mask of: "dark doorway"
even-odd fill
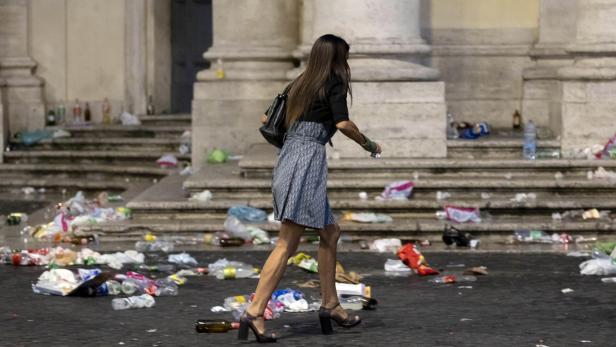
[[[171,109],[173,113],[190,113],[193,94],[193,85],[196,79],[196,74],[201,70],[208,68],[210,64],[201,56],[212,44],[212,0],[172,0],[172,14],[171,19],[172,31],[171,35],[172,55]]]

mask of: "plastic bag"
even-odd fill
[[[253,237],[249,231],[247,230],[246,226],[241,223],[239,219],[232,215],[229,215],[224,223],[224,229],[230,236],[234,237],[238,237],[243,239],[246,241],[250,241]]]
[[[388,223],[393,221],[392,217],[386,214],[376,213],[346,213],[343,217],[344,220],[348,220],[356,222],[365,223]]]
[[[390,252],[392,253],[397,251],[402,245],[401,240],[394,238],[390,238],[388,239],[379,239],[375,240],[370,244],[369,249],[371,250],[375,250],[382,253],[385,252]]]
[[[168,168],[175,167],[177,166],[178,162],[177,158],[173,155],[171,154],[166,154],[162,156],[156,161],[159,166]]]
[[[413,182],[406,180],[404,181],[399,181],[393,182],[387,185],[381,195],[376,198],[379,200],[405,200],[409,198],[415,185]]]
[[[445,205],[445,211],[448,219],[455,222],[460,223],[472,222],[477,223],[481,223],[481,217],[479,208],[467,208],[454,206],[450,205]]]
[[[237,218],[242,221],[251,222],[265,222],[267,219],[267,213],[263,210],[247,206],[239,205],[229,207],[228,214]]]
[[[123,111],[120,115],[120,120],[123,126],[124,125],[141,125],[141,122],[138,117],[129,113],[125,111]]]
[[[191,256],[187,253],[179,253],[181,254],[177,254],[169,255],[168,260],[168,262],[183,265],[190,265],[194,266],[198,265],[198,262]]]
[[[229,155],[226,151],[219,149],[213,149],[212,151],[208,153],[207,160],[208,163],[216,164],[217,163],[223,163],[227,161],[229,157]]]
[[[610,258],[598,258],[594,259],[591,259],[581,263],[579,266],[580,268],[580,273],[583,275],[598,275],[603,276],[616,274],[616,266]]]

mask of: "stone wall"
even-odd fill
[[[171,65],[170,38],[170,0],[37,0],[31,2],[31,35],[30,42],[32,58],[38,63],[37,75],[45,80],[45,99],[48,106],[52,107],[59,103],[67,103],[69,107],[76,99],[90,102],[94,121],[102,121],[100,102],[108,97],[116,114],[124,107],[133,112],[144,113],[147,94],[153,94],[157,111],[170,108]],[[139,61],[135,61],[134,57],[141,57]]]
[[[448,108],[456,120],[476,121],[487,121],[495,127],[511,127],[513,110],[521,108],[523,78],[522,71],[530,64],[529,49],[536,39],[539,10],[539,0],[447,0],[423,1],[422,16],[423,35],[432,45],[432,66],[440,70],[442,78],[446,86],[446,99]],[[548,125],[548,115],[538,115],[535,120],[541,125]]]

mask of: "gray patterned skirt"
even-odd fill
[[[273,174],[272,188],[275,219],[281,221],[287,220],[314,229],[322,229],[327,225],[334,224],[335,220],[330,207],[326,191],[327,177],[327,163],[325,145],[331,138],[336,131],[335,127],[322,123],[298,121],[288,130],[286,140],[279,154]]]

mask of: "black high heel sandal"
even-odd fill
[[[329,309],[321,307],[319,311],[319,319],[323,335],[333,334],[333,329],[331,321],[335,321],[339,326],[346,328],[350,328],[356,326],[361,323],[361,318],[356,315],[352,317],[349,314],[346,319],[342,319],[339,317],[332,315],[332,311],[340,305],[340,303]]]
[[[254,317],[246,312],[244,312],[239,321],[240,325],[238,331],[238,340],[248,340],[248,329],[250,328],[254,334],[256,338],[259,343],[271,343],[276,342],[276,337],[272,334],[267,334],[269,335],[259,333],[258,329],[254,325],[253,320],[264,316],[261,315]]]

